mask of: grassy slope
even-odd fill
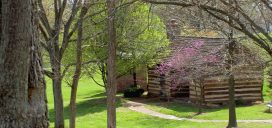
[[[77,122],[76,124],[77,128],[106,128],[106,107],[105,102],[106,102],[104,94],[104,89],[96,85],[91,81],[87,79],[81,79],[80,84],[78,89],[77,106]],[[117,124],[118,128],[222,128],[226,126],[226,123],[196,123],[185,121],[177,121],[160,119],[135,112],[121,106],[121,102],[122,101],[118,100],[117,119]],[[50,80],[47,79],[48,84],[47,88],[48,104],[49,105],[50,125],[52,128],[54,125],[54,118],[53,101],[52,86]],[[63,87],[63,93],[65,108],[65,118],[66,128],[69,124],[68,106],[69,102],[70,88],[64,82]],[[267,124],[259,124],[252,123],[248,124],[239,124],[240,128],[254,128],[258,126],[258,128],[267,128],[270,126]],[[181,111],[175,113],[182,113],[183,109]],[[211,118],[213,117],[208,117]]]

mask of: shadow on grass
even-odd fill
[[[87,100],[82,101],[77,103],[77,117],[85,116],[85,115],[89,114],[96,113],[104,111],[106,111],[106,97],[98,97],[100,98],[95,98]],[[64,109],[64,119],[69,119],[69,106],[65,106]],[[50,118],[50,122],[54,122],[54,109],[50,109],[49,112]],[[120,107],[121,105],[120,97],[119,99],[117,96],[117,107]]]
[[[94,98],[105,97],[106,95],[106,93],[105,92],[101,92],[99,93],[98,93],[94,95],[88,97],[84,97],[84,99]]]

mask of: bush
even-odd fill
[[[127,98],[138,97],[142,96],[143,92],[144,94],[144,89],[137,87],[131,87],[125,90],[124,91],[124,97]]]

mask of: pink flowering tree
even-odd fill
[[[209,43],[206,43],[202,40],[197,40],[193,41],[188,43],[189,44],[184,44],[181,46],[176,46],[172,48],[173,52],[173,54],[168,59],[163,61],[157,68],[157,72],[160,74],[166,75],[170,81],[171,85],[171,89],[175,90],[189,83],[200,84],[202,83],[203,77],[208,76],[214,74],[221,74],[223,71],[218,69],[222,69],[222,66],[224,66],[224,56],[223,50],[222,50],[224,46],[220,46],[212,48],[213,49],[207,48],[208,44]]]
[[[205,42],[201,40],[196,40],[187,44],[184,44],[184,46],[178,47],[173,48],[173,53],[170,58],[169,58],[160,64],[161,65],[157,67],[157,72],[161,74],[166,74],[170,76],[170,79],[173,83],[173,87],[179,83],[183,83],[181,82],[190,79],[197,79],[203,76],[204,76],[215,73],[217,68],[221,68],[221,66],[224,66],[223,61],[222,50],[223,46],[217,47],[206,51],[205,46]]]
[[[224,76],[228,77],[230,71],[227,70],[227,67],[229,67],[228,59],[229,57],[228,47],[229,41],[220,40],[216,42],[200,40],[195,40],[190,42],[182,41],[187,43],[179,44],[173,44],[171,56],[163,61],[157,68],[157,73],[162,74],[166,76],[167,81],[170,81],[172,90],[176,90],[184,85],[192,87],[193,85],[196,89],[196,85],[204,86],[203,84],[204,78],[212,77],[216,77],[220,80],[225,78],[217,76]],[[252,65],[261,66],[263,62],[256,55],[241,44],[235,43],[234,55],[232,57],[233,64],[231,66],[234,72],[238,72],[244,69],[239,67],[242,67],[248,65]],[[202,99],[196,99],[196,101],[202,102]]]

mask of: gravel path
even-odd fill
[[[185,120],[195,122],[228,122],[228,120],[208,120],[198,119],[182,118],[171,115],[169,115],[161,113],[145,108],[143,103],[133,102],[134,101],[129,101],[124,105],[127,107],[131,110],[142,113],[148,115],[164,119],[175,120]],[[237,120],[237,122],[248,123],[271,123],[272,125],[272,120]]]

